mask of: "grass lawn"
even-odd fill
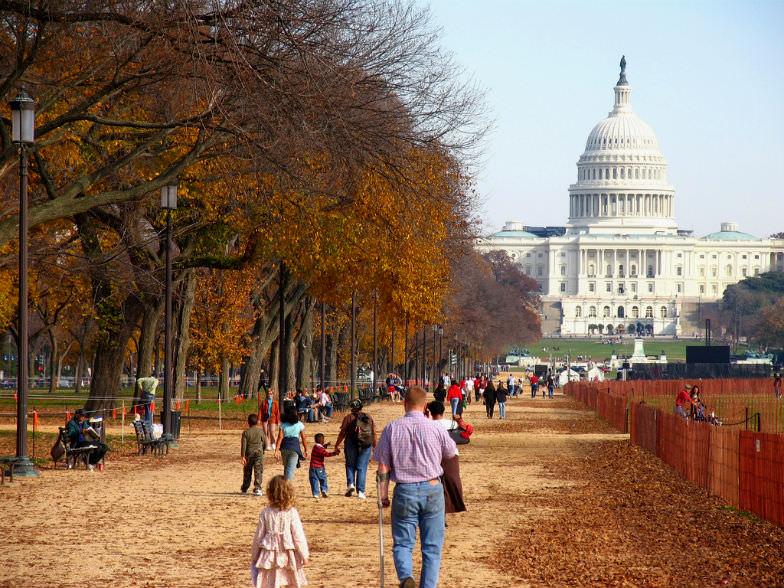
[[[525,346],[533,356],[538,356],[542,358],[549,358],[551,353],[554,358],[562,358],[568,354],[573,361],[578,355],[600,361],[610,358],[611,353],[615,351],[619,357],[626,355],[631,357],[634,347],[634,339],[624,337],[621,343],[605,344],[598,340],[580,339],[542,339],[535,343]],[[659,355],[663,350],[669,361],[686,361],[686,345],[702,345],[703,341],[699,339],[658,339],[644,338],[644,348],[646,355]],[[738,353],[743,353],[741,348]]]

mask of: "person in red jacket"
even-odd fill
[[[689,418],[684,408],[688,404],[693,404],[690,394],[691,386],[686,384],[683,389],[679,393],[676,398],[675,405],[675,413],[685,418]]]
[[[462,392],[460,388],[457,384],[453,382],[450,386],[447,395],[447,399],[451,405],[452,415],[453,416],[457,414],[462,414]]]

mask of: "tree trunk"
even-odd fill
[[[54,394],[56,391],[58,380],[58,363],[57,359],[59,353],[57,340],[54,334],[53,329],[49,329],[50,349],[49,375],[50,379],[49,390],[49,394]]]
[[[276,338],[271,345],[271,348],[269,370],[270,390],[278,390],[278,375],[280,370],[279,361],[279,342]]]
[[[225,402],[229,397],[229,375],[230,366],[228,358],[223,357],[221,360],[221,370],[219,375],[218,390],[221,400],[221,402]]]
[[[201,402],[202,388],[201,376],[202,372],[200,368],[197,368],[196,375],[196,404],[199,404]]]
[[[337,346],[334,338],[332,334],[326,334],[326,364],[325,368],[326,376],[324,380],[324,386],[326,387],[336,385],[337,355]]]
[[[154,363],[154,354],[156,347],[156,335],[158,331],[158,322],[163,312],[164,304],[164,300],[160,299],[151,304],[145,304],[141,325],[137,348],[137,362],[136,379],[157,374]],[[133,404],[137,405],[141,403],[141,391],[138,386],[134,386],[134,393]]]
[[[313,353],[313,311],[315,303],[310,297],[306,297],[303,302],[304,306],[304,312],[302,317],[300,330],[298,334],[296,345],[297,350],[296,365],[296,378],[295,387],[299,389],[312,388],[311,368]]]
[[[117,394],[120,389],[122,370],[124,363],[127,345],[133,331],[137,324],[142,312],[140,304],[132,298],[126,301],[126,313],[121,326],[110,336],[105,335],[99,338],[96,348],[89,395],[85,408],[88,411],[108,410],[117,407]]]
[[[75,394],[80,394],[82,386],[81,383],[84,364],[84,353],[82,345],[80,345],[80,349],[77,358],[75,373]]]
[[[195,298],[196,280],[194,272],[188,271],[183,279],[183,294],[179,305],[175,335],[176,350],[175,365],[175,398],[180,399],[184,398],[186,387],[186,379],[185,375],[186,365],[190,344],[190,319]]]

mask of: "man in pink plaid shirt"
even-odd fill
[[[454,457],[457,451],[455,443],[445,429],[424,416],[426,393],[422,388],[412,387],[404,399],[405,416],[388,424],[384,429],[372,457],[379,465],[377,474],[381,488],[380,497],[383,507],[391,506],[388,496],[389,480],[395,482],[391,516],[393,543],[393,558],[401,588],[414,588],[412,556],[418,527],[420,532],[422,565],[419,588],[436,588],[440,570],[441,554],[445,532],[444,495],[440,477],[443,473],[441,459]]]

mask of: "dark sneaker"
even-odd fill
[[[321,497],[324,498],[328,498],[328,496],[327,492],[323,491],[321,491]]]
[[[352,484],[352,486],[349,486],[345,494],[346,497],[351,497],[353,494],[355,490],[355,488]]]
[[[407,577],[399,584],[400,588],[417,588],[417,587],[416,583],[412,577]]]
[[[243,488],[240,489],[241,493],[245,494],[247,493],[247,489]]]

